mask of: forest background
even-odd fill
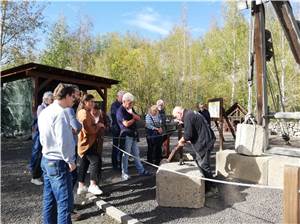
[[[215,18],[211,19],[208,31],[199,38],[193,38],[187,25],[186,9],[183,4],[181,22],[175,25],[167,36],[158,40],[150,40],[133,33],[128,32],[124,35],[117,33],[107,33],[103,35],[92,35],[93,23],[85,16],[79,17],[78,26],[72,29],[68,25],[66,19],[63,15],[51,26],[44,21],[43,11],[47,5],[40,2],[28,1],[1,1],[1,70],[29,62],[34,62],[97,75],[118,80],[120,84],[109,90],[109,106],[115,98],[116,92],[121,89],[133,93],[136,98],[136,108],[141,115],[147,113],[148,108],[161,98],[166,102],[168,115],[175,105],[181,105],[187,108],[195,108],[197,102],[206,102],[210,98],[222,97],[227,108],[236,102],[247,108],[248,98],[247,94],[248,90],[247,81],[249,66],[249,18],[243,15],[234,1],[224,1],[222,8],[222,26]],[[275,77],[277,72],[284,104],[287,111],[300,111],[300,69],[293,57],[286,38],[270,3],[266,3],[266,28],[271,30],[277,68],[276,72],[272,59],[268,64],[268,88],[270,111],[279,111],[278,103],[279,88]],[[22,80],[6,84],[1,89],[1,131],[7,125],[9,130],[25,130],[30,126],[31,100],[25,93],[32,91],[32,84],[30,80]],[[36,32],[42,30],[49,33],[46,48],[39,52],[35,49],[38,39]],[[25,117],[20,121],[14,121],[16,117]],[[296,17],[299,9],[293,8]]]

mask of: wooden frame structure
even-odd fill
[[[224,128],[226,132],[226,129],[229,129],[231,132],[233,129],[234,133],[236,131],[236,127],[238,123],[242,123],[244,120],[246,113],[247,115],[247,110],[240,105],[240,104],[236,102],[228,109],[225,112],[224,118],[226,119],[227,117],[228,121],[225,124]],[[228,126],[228,122],[232,125],[230,126],[229,124]]]
[[[78,86],[80,90],[84,91],[91,90],[96,90],[103,100],[104,110],[106,113],[107,109],[107,89],[114,85],[118,84],[119,81],[102,77],[70,70],[62,69],[46,65],[39,64],[35,63],[29,63],[18,66],[2,71],[1,72],[1,87],[5,83],[15,81],[20,79],[31,78],[33,85],[34,91],[33,95],[32,112],[35,113],[38,105],[42,102],[42,96],[44,92],[49,91],[53,91],[58,84],[62,82],[65,83],[74,84]]]

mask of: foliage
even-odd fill
[[[136,34],[128,33],[121,35],[117,33],[108,33],[101,35],[92,35],[92,23],[87,19],[80,18],[78,25],[71,31],[64,18],[60,18],[50,30],[47,48],[41,53],[41,62],[63,68],[67,67],[79,71],[86,72],[118,80],[121,84],[112,87],[108,94],[110,104],[115,98],[116,92],[121,89],[132,92],[137,97],[136,106],[140,113],[145,114],[148,108],[160,98],[166,100],[167,112],[170,113],[175,104],[193,109],[198,101],[207,102],[209,98],[224,97],[226,107],[237,101],[246,107],[247,103],[248,48],[248,33],[249,27],[248,22],[238,9],[235,2],[229,1],[223,3],[222,26],[213,19],[207,32],[200,38],[193,38],[184,19],[181,23],[173,27],[168,36],[160,40],[152,41],[143,38]],[[294,60],[287,42],[277,20],[271,16],[266,18],[267,27],[272,31],[278,71],[285,104],[287,110],[296,110],[300,98],[300,80],[299,69]],[[279,94],[273,74],[275,72],[274,65],[268,62],[268,67],[270,82],[274,88],[275,94]],[[276,106],[269,100],[272,110],[276,111]]]
[[[1,65],[4,66],[10,64],[10,66],[17,63],[22,63],[24,60],[33,59],[33,54],[34,47],[38,39],[36,33],[36,31],[44,27],[44,21],[43,12],[45,5],[38,4],[34,1],[12,1],[2,0],[1,3],[1,9],[0,40],[1,44],[0,49]]]

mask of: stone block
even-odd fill
[[[161,165],[158,170],[156,176],[156,199],[159,206],[168,207],[196,208],[200,208],[204,206],[205,200],[205,181],[199,179],[204,176],[200,171],[195,162],[185,162],[185,164],[180,166],[178,162],[174,162],[172,163],[166,163]]]
[[[264,129],[263,127],[259,125],[243,124],[238,124],[237,127],[235,144],[235,148],[236,152],[241,154],[248,155],[258,156],[262,155],[267,146],[265,139],[266,134]]]
[[[268,185],[274,186],[278,186],[283,187],[284,170],[284,166],[286,165],[290,165],[299,166],[300,168],[300,157],[293,157],[287,156],[273,155],[271,160],[269,161],[268,178]]]
[[[232,150],[224,150],[216,153],[216,167],[217,173],[225,177],[234,178],[260,184],[268,184],[268,164],[271,157],[269,156],[264,156],[256,157],[243,155],[239,154]]]

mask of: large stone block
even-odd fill
[[[216,167],[217,173],[225,177],[236,178],[242,180],[248,181],[261,184],[268,184],[268,164],[271,157],[269,156],[263,156],[257,157],[241,155],[232,150],[223,150],[225,151],[220,151],[216,153]]]
[[[266,138],[266,133],[263,127],[259,125],[243,124],[238,124],[237,127],[235,144],[235,148],[236,152],[245,155],[261,156],[267,147]]]
[[[281,156],[277,155],[273,155],[271,160],[269,161],[268,178],[268,185],[274,186],[278,186],[283,187],[284,171],[284,166],[289,165],[299,166],[300,168],[300,158],[298,157]]]
[[[177,162],[162,164],[159,168],[156,175],[156,198],[158,205],[166,207],[175,207],[196,208],[200,208],[204,206],[205,200],[205,182],[199,178],[203,177],[203,175],[200,171],[195,162],[186,162],[185,165],[181,165]]]

